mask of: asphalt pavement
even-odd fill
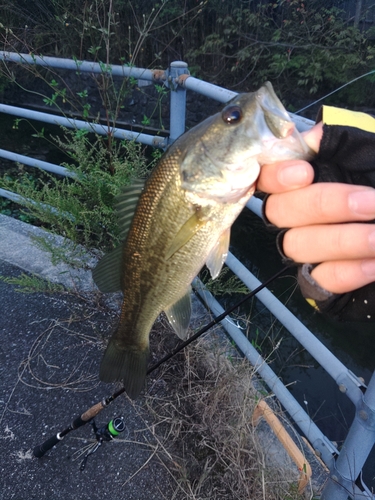
[[[114,441],[106,442],[88,459],[84,471],[79,470],[85,452],[97,443],[92,427],[88,424],[70,433],[42,458],[34,458],[32,449],[68,426],[73,419],[114,391],[117,387],[101,383],[98,378],[98,369],[104,346],[104,342],[115,316],[108,308],[98,306],[91,293],[94,289],[89,272],[76,272],[63,265],[53,266],[48,255],[35,247],[30,234],[41,234],[41,230],[0,215],[0,490],[0,500],[62,499],[67,500],[108,498],[119,500],[167,499],[172,498],[171,476],[158,458],[150,417],[142,408],[142,402],[135,405],[125,396],[120,396],[97,416],[96,423],[100,428],[117,416],[124,416],[125,429]],[[53,282],[75,287],[76,294],[56,293],[21,293],[11,279],[27,273],[36,273]]]

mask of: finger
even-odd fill
[[[327,261],[344,260],[351,260],[375,258],[375,224],[351,224],[347,224],[317,225],[290,229],[285,234],[283,238],[283,250],[286,256],[292,259],[296,262],[305,263],[319,263]]]
[[[350,292],[356,289],[364,286],[375,281],[375,259],[367,259],[369,260],[347,261],[342,261],[326,262],[321,264],[314,268],[311,274],[314,280],[322,287],[331,292],[340,294]]]
[[[271,195],[267,200],[265,210],[266,216],[270,222],[279,227],[296,227],[305,225],[359,221],[367,221],[375,219],[375,189],[369,187],[336,183],[317,183],[298,190]]]
[[[289,160],[272,164],[264,165],[261,168],[260,175],[257,182],[257,189],[267,193],[280,193],[294,189],[300,188],[308,185],[312,183],[314,178],[314,171],[312,166],[308,162],[301,160]]]
[[[302,134],[306,143],[310,148],[310,149],[316,153],[318,152],[320,148],[320,144],[323,134],[323,123],[319,122],[310,129]]]
[[[305,161],[299,160],[293,160],[291,161],[284,161],[269,165],[262,166],[257,186],[258,189],[267,193],[278,193],[306,186],[312,183],[314,178],[314,171],[311,165]],[[307,131],[302,134],[306,143],[314,153],[319,151],[320,144],[323,133],[323,124],[320,122]]]

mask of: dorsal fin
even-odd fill
[[[121,271],[123,247],[137,206],[140,195],[144,187],[144,180],[136,180],[132,185],[124,187],[116,200],[116,206],[118,217],[119,235],[123,243],[102,258],[95,268],[93,269],[92,274],[95,283],[102,292],[107,293],[116,292],[121,290]]]
[[[122,241],[125,241],[138,203],[139,198],[143,190],[145,182],[144,180],[137,179],[129,186],[124,187],[121,192],[116,199],[116,207],[118,219],[118,226],[120,230],[119,236]]]

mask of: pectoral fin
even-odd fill
[[[207,258],[206,265],[208,268],[213,280],[219,275],[223,265],[227,257],[229,249],[230,235],[230,228],[229,228],[223,232],[219,239]]]
[[[116,292],[121,290],[121,263],[123,246],[121,245],[109,253],[102,258],[92,272],[93,279],[99,290],[105,293]]]
[[[175,253],[187,243],[206,222],[202,219],[199,211],[196,211],[186,222],[180,229],[174,238],[167,252],[166,257],[167,260],[172,257]]]
[[[185,339],[190,321],[191,313],[191,288],[190,286],[187,292],[181,299],[171,306],[164,310],[167,316],[169,321],[179,338]]]

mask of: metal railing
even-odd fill
[[[241,331],[228,319],[222,320],[222,325],[268,386],[310,442],[317,455],[321,458],[330,470],[330,478],[321,495],[321,500],[371,499],[375,497],[362,481],[361,472],[375,442],[375,373],[366,388],[364,382],[349,370],[267,289],[263,289],[256,296],[326,371],[333,379],[341,392],[346,394],[355,406],[356,413],[346,439],[340,450],[327,438],[289,391]],[[0,60],[25,64],[31,64],[91,73],[109,72],[115,76],[130,77],[162,83],[173,90],[170,94],[170,135],[168,139],[120,129],[116,127],[110,128],[87,122],[0,104],[0,112],[73,128],[82,128],[101,135],[112,134],[115,138],[135,140],[146,144],[164,148],[185,131],[186,90],[191,90],[223,103],[234,97],[236,93],[200,80],[190,76],[185,62],[179,61],[173,62],[168,70],[164,71],[121,66],[110,66],[82,61],[0,52]],[[44,169],[62,175],[69,175],[68,171],[62,167],[4,150],[0,150],[1,157]],[[259,286],[261,282],[230,252],[225,264],[252,290]],[[193,285],[215,315],[221,314],[224,310],[197,278]],[[312,121],[291,114],[299,130],[306,130],[312,126]],[[261,201],[252,196],[246,207],[261,216]],[[0,195],[14,200],[18,199],[18,194],[0,189]]]

